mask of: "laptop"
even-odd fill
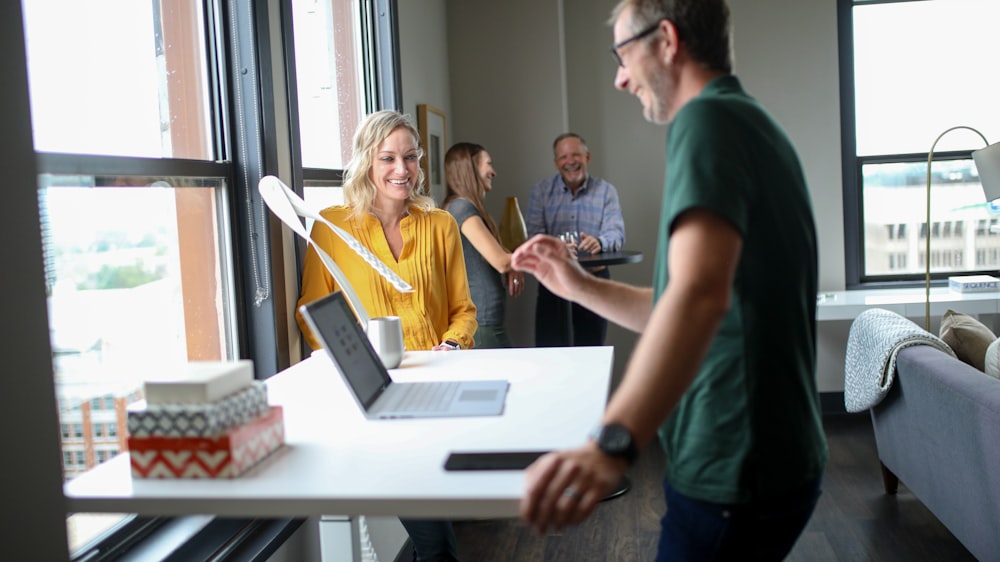
[[[326,296],[301,306],[300,311],[314,333],[322,343],[366,417],[372,419],[496,416],[503,413],[509,382],[505,380],[486,380],[398,383],[393,382],[341,292],[336,291]]]

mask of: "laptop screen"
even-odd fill
[[[391,380],[388,374],[341,292],[337,291],[303,306],[303,314],[333,360],[338,366],[357,398],[365,409],[369,408]]]

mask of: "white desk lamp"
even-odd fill
[[[1000,198],[1000,143],[990,145],[983,134],[974,128],[966,126],[956,126],[948,129],[941,133],[935,140],[928,155],[927,166],[927,181],[926,198],[927,196],[925,239],[925,265],[926,269],[925,282],[925,329],[930,331],[930,280],[931,256],[930,252],[931,228],[931,168],[935,146],[941,138],[950,132],[959,129],[969,130],[977,134],[987,146],[972,153],[987,202]]]
[[[987,201],[992,201],[1000,198],[1000,142],[982,149],[977,150],[972,153],[974,160]]]

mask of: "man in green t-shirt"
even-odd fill
[[[546,455],[529,468],[522,517],[541,531],[583,521],[617,482],[641,448],[658,436],[668,458],[664,486],[668,508],[662,523],[658,560],[780,560],[789,552],[815,508],[828,455],[815,383],[817,262],[816,235],[809,196],[799,160],[786,134],[760,104],[748,95],[732,72],[729,13],[725,0],[622,0],[613,12],[614,56],[619,65],[614,86],[639,98],[646,120],[668,126],[666,175],[652,288],[641,288],[585,275],[557,239],[536,235],[513,254],[513,267],[534,274],[549,290],[641,334],[625,374],[591,440],[579,448]]]

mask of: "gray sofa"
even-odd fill
[[[899,351],[896,362],[897,373],[893,384],[885,398],[870,410],[886,492],[895,495],[900,480],[979,560],[1000,560],[1000,381],[930,346],[914,345]]]

